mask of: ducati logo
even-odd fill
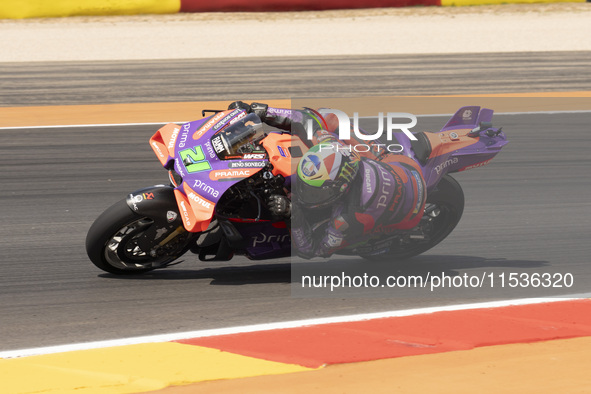
[[[168,211],[167,214],[167,220],[169,223],[175,221],[178,216],[176,212],[172,211]]]

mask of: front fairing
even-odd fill
[[[173,169],[182,179],[175,188],[174,192],[185,227],[188,231],[197,232],[206,230],[211,221],[214,214],[216,204],[227,190],[236,183],[255,174],[263,168],[268,162],[266,154],[237,155],[230,157],[220,155],[222,148],[212,142],[219,133],[232,123],[237,122],[246,115],[245,111],[238,109],[220,112],[200,120],[186,123],[181,126],[169,124],[160,129],[150,140],[150,144],[164,167],[168,169]]]

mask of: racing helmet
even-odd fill
[[[346,146],[334,143],[321,143],[310,148],[301,159],[297,168],[296,192],[295,196],[296,200],[307,208],[325,208],[336,201],[347,193],[358,172],[360,159],[357,153],[349,150]]]

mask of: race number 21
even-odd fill
[[[206,160],[201,146],[196,146],[196,147],[183,150],[179,152],[182,161],[188,173],[193,173],[212,169],[210,163]]]

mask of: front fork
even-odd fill
[[[166,254],[169,249],[174,249],[177,242],[182,240],[183,236],[186,232],[178,209],[173,187],[162,185],[157,185],[137,190],[129,194],[126,200],[127,204],[132,211],[137,214],[149,218],[152,222],[149,226],[153,227],[154,240],[162,239],[155,245],[150,242],[150,255],[154,257]]]

